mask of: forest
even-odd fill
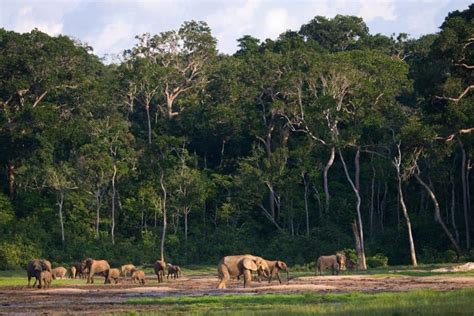
[[[354,255],[361,270],[383,261],[393,265],[474,260],[471,186],[474,149],[474,4],[465,10],[450,12],[437,33],[415,38],[403,33],[388,36],[370,33],[364,20],[356,16],[315,17],[296,31],[283,32],[276,40],[261,40],[248,35],[238,39],[239,49],[234,55],[219,54],[211,29],[204,21],[186,21],[178,29],[155,34],[137,34],[134,46],[124,51],[114,63],[104,63],[87,44],[63,35],[52,37],[36,29],[22,34],[0,28],[0,269],[23,268],[32,257],[47,257],[54,263],[68,263],[88,257],[108,259],[114,265],[130,262],[144,264],[163,259],[185,265],[216,264],[221,256],[247,253],[284,260],[291,265],[312,263],[318,256],[342,250]]]

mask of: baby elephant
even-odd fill
[[[109,270],[109,274],[108,278],[107,283],[111,283],[112,281],[113,280],[115,284],[118,284],[118,280],[120,276],[120,272],[119,269],[114,269],[116,268]]]
[[[70,267],[69,270],[69,275],[71,279],[76,279],[77,274],[77,270],[76,265],[75,267],[74,265]]]
[[[121,265],[121,270],[122,276],[126,277],[130,274],[131,276],[132,272],[131,271],[137,268],[132,264]]]
[[[42,271],[41,273],[42,287],[43,289],[48,288],[50,287],[52,280],[52,276],[51,272],[47,271]],[[41,288],[41,286],[37,286],[40,288]]]
[[[173,265],[169,263],[167,265],[168,272],[167,275],[167,280],[171,274],[171,276],[172,280],[173,278],[175,279],[179,278],[182,273],[180,267],[177,265]]]
[[[332,274],[334,275],[338,274],[338,272],[342,270],[346,270],[346,259],[345,254],[341,252],[337,252],[336,255],[326,256],[321,256],[317,259],[316,264],[316,274],[318,274],[322,275],[322,272],[326,269],[330,267],[332,270]]]
[[[281,271],[285,271],[287,275],[287,282],[289,282],[289,271],[287,266],[285,262],[281,261],[273,261],[265,260],[270,270],[270,275],[268,278],[268,282],[271,283],[272,279],[272,278],[276,276],[281,285],[282,282],[279,275],[280,270]],[[258,277],[258,281],[261,282],[261,277],[263,276],[263,272],[261,269],[257,270]]]
[[[67,269],[61,266],[62,267],[59,267],[52,269],[52,277],[54,280],[57,279],[61,279],[65,278],[67,271]]]
[[[132,277],[132,282],[135,283],[135,281],[138,281],[138,283],[144,285],[145,283],[145,276],[144,272],[139,270],[135,268],[131,270],[132,274],[131,279]]]

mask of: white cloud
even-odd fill
[[[270,38],[276,38],[282,33],[286,31],[295,27],[299,26],[297,22],[293,19],[291,19],[287,10],[282,8],[278,8],[272,10],[268,12],[265,18],[265,37]]]
[[[87,39],[87,42],[91,44],[94,48],[95,52],[101,55],[107,53],[118,53],[121,49],[122,43],[130,40],[135,35],[133,26],[121,20],[118,20],[109,24],[108,24],[101,30],[99,34],[95,34]]]
[[[369,22],[377,18],[381,18],[387,21],[394,21],[398,18],[395,12],[395,5],[394,1],[389,1],[385,0],[383,1],[363,1],[360,3],[360,7],[357,15],[363,18],[365,22]]]
[[[246,34],[249,34],[255,28],[254,23],[258,21],[258,17],[256,15],[262,3],[262,0],[247,0],[241,4],[236,4],[228,6],[224,9],[219,10],[211,14],[205,18],[212,30],[217,30],[216,36],[218,41],[218,47],[221,51],[226,52],[235,51],[236,45],[236,40]]]
[[[50,21],[38,19],[34,12],[33,6],[25,6],[20,8],[18,12],[16,22],[14,28],[17,31],[22,33],[31,31],[32,29],[37,28],[43,32],[53,36],[57,35],[61,33],[63,29],[63,23],[59,20],[52,20]]]
[[[395,11],[395,0],[374,0],[370,1],[358,0],[320,0],[313,5],[314,15],[320,15],[328,17],[333,17],[338,14],[349,15],[355,15],[363,18],[367,23],[377,18],[381,18],[387,21],[394,21],[397,17]]]
[[[407,33],[419,35],[424,34],[435,32],[441,23],[436,18],[439,13],[443,11],[443,9],[449,2],[449,0],[439,0],[437,1],[429,0],[425,1],[415,2],[410,5],[409,10],[413,12],[418,12],[418,14],[413,14],[406,16],[406,20],[408,29]]]

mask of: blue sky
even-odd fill
[[[379,33],[388,35],[401,32],[409,33],[413,37],[436,32],[443,21],[448,12],[465,9],[473,2],[464,0],[425,0],[421,1],[399,0],[293,0],[200,0],[180,0],[176,1],[164,0],[37,0],[0,0],[0,27],[19,32],[27,32],[36,27],[51,35],[64,34],[87,43],[93,47],[96,54],[102,57],[106,54],[117,54],[135,44],[134,36],[147,32],[154,34],[164,31],[180,28],[181,22],[194,19],[206,21],[217,39],[219,51],[231,54],[237,49],[237,39],[248,34],[263,40],[267,38],[275,38],[281,33],[289,29],[296,30],[317,15],[332,17],[338,14],[363,16],[372,34]]]

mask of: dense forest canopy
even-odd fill
[[[107,65],[94,55],[91,47],[65,36],[52,37],[37,30],[21,34],[0,28],[0,269],[19,267],[33,257],[48,257],[54,262],[71,262],[88,256],[107,259],[114,264],[127,262],[148,263],[160,258],[183,264],[216,263],[222,255],[248,253],[284,260],[291,264],[303,264],[341,249],[354,249],[360,268],[365,268],[368,257],[387,256],[391,265],[454,260],[461,256],[473,261],[472,176],[474,149],[474,4],[467,9],[448,14],[438,33],[414,39],[403,33],[390,37],[370,34],[364,20],[354,16],[316,17],[296,31],[287,31],[274,40],[245,36],[238,40],[240,49],[232,56],[217,53],[215,38],[205,22],[187,21],[177,30],[136,36],[136,46],[124,51],[120,62]]]

